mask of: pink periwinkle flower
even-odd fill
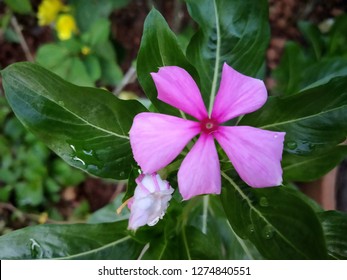
[[[281,163],[285,133],[264,130],[247,126],[223,126],[225,122],[236,117],[255,111],[264,105],[268,96],[264,83],[260,80],[243,75],[224,63],[220,86],[216,96],[210,116],[207,111],[198,87],[192,78],[184,69],[174,66],[161,67],[157,73],[151,73],[158,92],[158,99],[171,105],[199,120],[193,121],[163,114],[146,112],[138,114],[135,118],[130,133],[130,141],[135,160],[145,173],[153,173],[165,167],[177,157],[192,138],[200,134],[199,138],[184,159],[178,171],[178,184],[180,193],[185,200],[200,194],[221,194],[221,174],[219,160],[214,139],[218,142],[225,152],[239,175],[249,186],[258,188],[281,185],[282,179],[282,172]]]
[[[159,220],[163,218],[174,190],[169,184],[166,180],[162,180],[158,174],[154,173],[150,175],[146,174],[141,174],[136,180],[137,186],[135,189],[134,195],[127,204],[130,210],[130,215],[128,229],[135,230],[140,227],[147,224],[147,225],[152,226],[156,224]]]

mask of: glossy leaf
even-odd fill
[[[203,232],[207,237],[212,246],[211,253],[213,252],[221,259],[233,259],[237,260],[246,259],[261,259],[261,256],[252,243],[247,240],[242,239],[235,234],[226,216],[222,205],[219,196],[211,196],[198,197],[192,202],[193,206],[188,215],[189,215],[188,224]]]
[[[34,226],[18,230],[0,237],[0,259],[135,259],[140,255],[143,245],[133,240],[127,233],[126,229],[127,225],[127,221],[104,224],[95,224],[47,225]]]
[[[219,75],[221,71],[222,64],[226,62],[241,73],[251,76],[256,76],[262,66],[265,56],[265,51],[268,45],[269,37],[268,12],[267,0],[254,1],[250,0],[236,0],[232,1],[224,0],[187,0],[189,14],[199,24],[199,30],[193,37],[187,49],[187,56],[189,60],[197,69],[200,77],[200,86],[205,102],[209,104],[211,91],[214,94],[218,88]]]
[[[304,156],[289,154],[287,153],[284,157],[282,161],[283,172],[283,176],[285,180],[299,181],[311,181],[315,180],[319,178],[328,172],[340,163],[347,155],[347,146],[338,146],[323,152],[319,153],[315,153],[309,156]]]
[[[161,234],[152,238],[148,245],[148,249],[142,257],[144,259],[238,259],[260,259],[262,258],[253,245],[247,240],[243,240],[234,233],[226,217],[218,196],[200,196],[190,200],[183,208],[177,208],[176,212],[172,212],[172,203],[169,210],[172,218],[165,219],[165,226]]]
[[[118,179],[126,179],[134,163],[131,151],[128,134],[134,116],[145,109],[141,104],[135,101],[127,101],[119,100],[110,93],[103,90],[90,88],[78,87],[64,81],[57,76],[37,65],[28,63],[18,63],[10,66],[2,71],[3,81],[6,96],[10,105],[20,121],[62,158],[71,165],[81,169],[97,176]]]
[[[293,190],[284,187],[280,187],[261,189],[253,189],[241,183],[236,182],[227,175],[223,173],[224,181],[224,185],[221,196],[224,209],[232,227],[241,238],[248,239],[254,244],[262,255],[268,259],[327,259],[325,243],[321,226],[317,217],[312,208],[297,196]]]
[[[193,76],[197,76],[195,70],[186,59],[174,33],[170,29],[164,18],[162,16],[157,10],[152,9],[145,21],[143,35],[137,61],[137,71],[138,79],[147,96],[151,101],[154,106],[159,112],[168,113],[174,115],[180,115],[178,110],[157,99],[157,92],[152,78],[150,74],[152,72],[157,72],[160,66],[178,66],[183,68]]]
[[[218,255],[215,255],[216,251],[212,244],[209,240],[208,237],[194,227],[190,226],[186,226],[178,233],[174,233],[169,236],[165,235],[159,236],[152,240],[149,244],[149,248],[144,255],[142,259],[159,259],[163,260],[172,259],[190,260],[197,259],[219,259]]]
[[[342,142],[346,139],[347,131],[347,77],[336,77],[328,83],[285,98],[277,97],[269,98],[266,104],[258,111],[247,115],[240,121],[240,125],[248,125],[258,127],[263,129],[286,132],[284,150],[293,154],[310,154],[321,149],[331,148]]]
[[[327,211],[325,212],[319,213],[319,217],[322,223],[324,233],[328,251],[328,255],[333,259],[347,260],[347,234],[346,236],[347,228],[347,214],[342,212],[334,211]]]

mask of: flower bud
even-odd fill
[[[129,229],[135,230],[141,226],[146,225],[152,226],[156,224],[159,220],[163,218],[172,196],[174,190],[167,181],[161,179],[159,175],[155,173],[150,175],[146,174],[141,174],[136,180],[137,186],[135,190],[134,195],[128,202],[128,206],[131,212],[129,220]]]

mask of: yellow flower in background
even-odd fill
[[[87,46],[83,46],[81,49],[81,53],[86,56],[90,54],[91,53],[91,49]]]
[[[59,16],[57,21],[56,24],[56,29],[58,37],[61,40],[66,40],[70,39],[73,34],[78,32],[77,26],[75,20],[73,16],[68,14],[64,14]]]
[[[59,12],[65,9],[65,7],[61,0],[43,0],[39,6],[37,16],[39,25],[42,26],[48,25],[55,21],[57,16]]]

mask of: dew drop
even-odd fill
[[[84,154],[89,156],[93,156],[93,150],[83,150],[83,152]]]
[[[276,139],[278,138],[278,133],[275,133],[273,137]]]
[[[264,207],[268,207],[269,205],[268,199],[265,197],[261,197],[259,202],[260,206]]]
[[[271,225],[267,225],[263,228],[262,233],[262,237],[266,239],[270,239],[272,238],[274,234],[274,230],[272,226]]]
[[[254,224],[253,226],[252,224],[248,226],[248,229],[250,233],[254,233],[255,229],[254,228]]]
[[[75,153],[76,151],[75,146],[71,144],[70,147]]]
[[[83,165],[85,166],[86,165],[84,161],[78,157],[76,156],[74,156],[73,159],[74,160],[79,162]]]
[[[31,242],[30,246],[31,256],[34,258],[42,258],[43,256],[43,251],[40,245],[36,240],[31,238],[30,241]]]
[[[61,106],[65,106],[65,105],[63,101],[58,101],[58,104]]]
[[[119,176],[122,177],[125,175],[125,171],[124,173],[123,171],[119,173]]]
[[[160,217],[156,217],[155,219],[147,223],[149,226],[153,226],[159,222]]]
[[[293,141],[288,141],[286,145],[288,149],[293,150],[297,148],[297,143]]]

